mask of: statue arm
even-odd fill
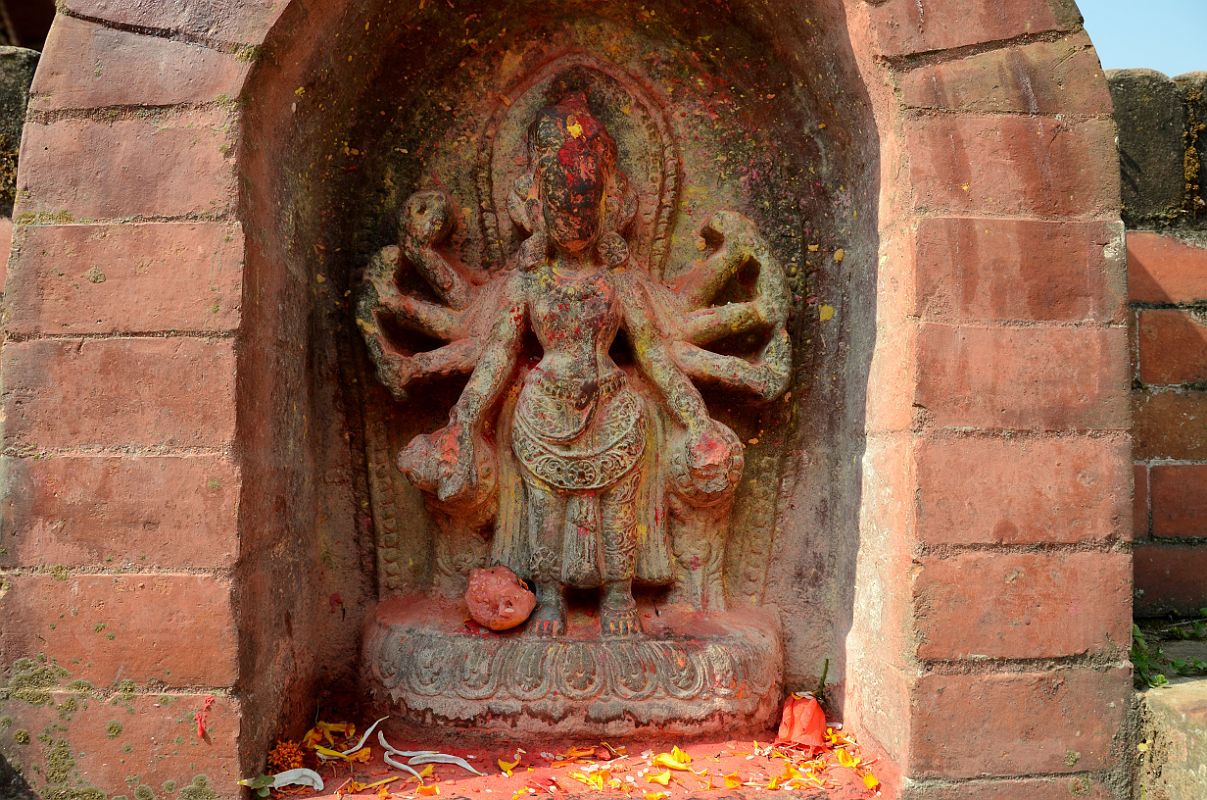
[[[674,419],[691,433],[698,433],[710,420],[707,409],[701,394],[674,358],[670,345],[654,323],[651,303],[644,287],[635,280],[624,294],[624,325],[639,367],[665,398],[667,407]]]
[[[503,299],[499,307],[499,316],[482,349],[475,367],[460,397],[450,413],[450,426],[464,425],[466,434],[480,426],[483,414],[497,400],[514,368],[520,350],[527,313],[522,274],[516,271],[503,288]]]

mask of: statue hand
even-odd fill
[[[451,425],[434,433],[417,436],[399,454],[398,467],[412,484],[426,493],[434,495],[439,502],[446,505],[472,507],[489,498],[494,488],[493,456],[488,447],[476,447],[472,435],[461,425]]]
[[[739,481],[744,464],[743,446],[735,433],[722,423],[709,419],[700,429],[684,436],[672,454],[670,472],[673,489],[692,505],[710,505],[728,497]]]
[[[410,251],[431,246],[441,240],[449,232],[451,221],[448,198],[440,191],[420,191],[410,196],[404,205],[400,217],[400,231],[402,235],[404,249]]]
[[[753,223],[746,217],[738,213],[727,211],[720,211],[715,213],[701,229],[701,233],[707,242],[719,247],[722,243],[733,246],[750,239],[754,228]]]

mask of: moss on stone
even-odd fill
[[[208,778],[203,775],[197,775],[192,780],[190,785],[182,789],[177,800],[218,800],[218,796],[209,784]]]
[[[36,659],[30,658],[21,658],[14,661],[10,669],[10,676],[6,694],[13,699],[33,705],[47,705],[51,703],[51,689],[63,680],[69,674],[65,670],[42,656]]]
[[[16,743],[22,745],[30,744],[31,738],[29,731],[24,729],[18,729],[13,734],[13,738]]]
[[[156,796],[151,787],[145,784],[140,784],[134,792],[134,796],[136,800],[156,800]]]
[[[106,730],[106,735],[111,739],[119,736],[123,732],[123,727],[121,723],[115,720],[111,720],[107,725]]]

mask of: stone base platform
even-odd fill
[[[774,615],[755,609],[705,614],[685,608],[642,606],[643,636],[623,639],[602,638],[597,618],[585,613],[571,614],[567,636],[546,639],[520,630],[501,634],[477,628],[459,603],[426,598],[394,598],[381,602],[365,638],[365,675],[376,704],[396,722],[497,735],[508,732],[593,737],[734,735],[765,731],[775,722],[780,707],[783,657],[780,633]]]

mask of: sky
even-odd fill
[[[1077,0],[1087,30],[1105,69],[1144,67],[1155,69],[1171,77],[1193,71],[1207,71],[1207,0]]]

